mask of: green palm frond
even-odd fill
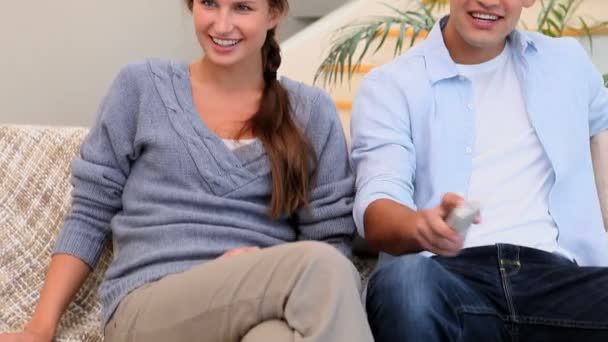
[[[604,84],[607,88],[608,86],[608,74],[604,74],[603,76],[604,80]]]
[[[539,14],[537,23],[539,32],[545,35],[553,37],[559,37],[563,35],[568,23],[583,0],[541,0],[541,10]]]
[[[321,77],[325,86],[332,85],[343,82],[345,72],[350,82],[353,73],[360,65],[364,57],[373,49],[372,53],[376,52],[383,46],[393,27],[399,27],[399,34],[395,41],[394,56],[400,53],[406,41],[406,33],[411,30],[412,34],[408,44],[412,45],[421,33],[431,29],[436,20],[433,12],[436,7],[441,6],[441,1],[423,2],[419,0],[417,4],[421,7],[417,10],[400,10],[388,4],[382,4],[391,9],[394,15],[372,17],[365,21],[352,23],[342,27],[336,31],[332,38],[328,54],[315,73],[314,83]]]

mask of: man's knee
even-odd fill
[[[368,305],[371,301],[384,306],[390,306],[398,310],[418,311],[430,308],[440,295],[442,279],[448,273],[436,262],[429,258],[418,255],[407,255],[396,258],[385,265],[382,265],[373,273],[368,286]]]

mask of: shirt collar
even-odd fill
[[[452,59],[448,51],[443,38],[442,30],[447,23],[449,16],[443,16],[433,27],[426,40],[423,52],[431,82],[435,83],[441,80],[451,78],[459,75],[458,69],[455,62]],[[516,54],[524,58],[529,51],[536,51],[536,47],[529,33],[515,28],[508,37],[508,39]]]

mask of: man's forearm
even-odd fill
[[[388,253],[394,255],[417,252],[421,251],[422,247],[416,238],[416,212],[410,208],[391,200],[385,199],[381,199],[373,202],[368,206],[365,212],[364,217],[365,237],[372,246],[380,250]]]

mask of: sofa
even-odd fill
[[[70,204],[70,161],[77,155],[80,143],[88,131],[84,128],[0,125],[0,332],[19,330],[24,326],[34,309],[50,259],[52,249]],[[96,270],[89,277],[64,315],[58,329],[56,341],[103,341],[100,325],[100,304],[96,290],[111,259],[111,249],[108,243]],[[608,222],[608,131],[592,140],[595,172],[603,210],[604,222]],[[362,241],[358,241],[353,261],[360,271],[364,283],[375,263],[375,258],[359,246]]]

